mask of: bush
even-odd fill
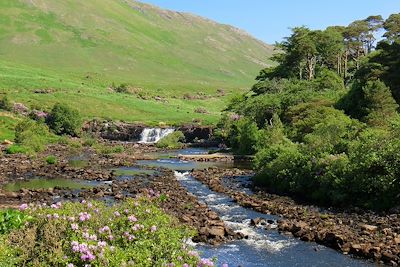
[[[127,84],[123,83],[117,86],[114,84],[113,83],[112,88],[115,92],[120,93],[125,93],[125,94],[129,93],[129,86]]]
[[[20,122],[16,125],[15,132],[15,140],[17,144],[26,148],[31,152],[40,152],[44,150],[46,144],[55,140],[54,136],[51,135],[48,128],[45,124],[38,122],[33,121],[29,119],[27,119]]]
[[[258,128],[256,123],[246,118],[237,121],[232,124],[229,133],[229,137],[230,144],[235,153],[243,155],[249,155],[255,153],[255,145],[257,141],[258,133]]]
[[[28,221],[32,219],[32,217],[28,216],[28,215],[16,210],[9,209],[7,210],[0,211],[0,235],[6,234],[7,233],[15,229],[19,229],[20,228]]]
[[[46,163],[50,165],[53,165],[57,163],[57,158],[54,156],[48,156],[46,159]]]
[[[62,104],[55,104],[46,121],[49,126],[55,133],[60,135],[65,134],[73,136],[77,136],[80,132],[82,125],[82,119],[78,111],[67,106]]]
[[[11,100],[9,100],[7,95],[4,95],[0,100],[0,109],[2,109],[6,111],[12,111],[13,107],[12,103],[9,101]]]
[[[92,203],[68,203],[51,205],[54,208],[42,208],[28,209],[24,212],[34,218],[23,229],[14,231],[7,236],[6,247],[10,255],[0,265],[15,266],[83,266],[87,264],[94,266],[166,266],[170,264],[174,266],[181,266],[185,263],[195,267],[200,260],[196,254],[184,242],[195,233],[184,227],[179,226],[178,221],[165,214],[155,203],[156,199],[143,198],[141,199],[132,199],[110,206],[98,202]],[[16,265],[10,265],[14,260]],[[3,258],[0,251],[0,260]]]
[[[180,131],[176,131],[166,136],[160,140],[155,144],[157,146],[156,147],[160,148],[177,149],[182,148],[184,144],[181,142],[184,142],[185,138],[184,134]]]

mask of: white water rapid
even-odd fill
[[[152,144],[156,143],[163,138],[168,135],[174,132],[175,130],[171,128],[164,128],[166,129],[158,128],[145,128],[141,134],[141,139],[139,142],[139,143],[146,144]]]

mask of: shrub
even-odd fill
[[[67,106],[62,104],[56,104],[53,108],[48,117],[46,122],[49,126],[55,133],[60,135],[65,134],[74,136],[78,135],[81,129],[82,125],[82,120],[80,115],[78,111]]]
[[[184,134],[180,131],[176,131],[166,136],[160,140],[156,143],[156,147],[161,148],[176,149],[184,147],[182,142],[184,142],[185,138]]]
[[[183,242],[193,235],[193,231],[179,225],[177,220],[165,214],[155,203],[156,199],[142,198],[140,199],[132,199],[110,206],[98,202],[90,203],[68,203],[52,205],[52,208],[42,208],[28,209],[24,212],[34,218],[21,230],[14,231],[7,236],[6,245],[10,255],[6,261],[0,263],[9,266],[83,266],[87,264],[94,266],[166,266],[170,264],[174,266],[181,266],[185,263],[195,267],[200,260],[194,251]],[[10,261],[16,261],[16,265],[9,265]]]
[[[46,159],[46,163],[50,165],[53,165],[57,163],[57,158],[54,156],[48,156]]]
[[[6,110],[7,111],[11,111],[13,107],[12,103],[9,101],[11,100],[9,100],[7,95],[4,95],[0,100],[0,109]]]
[[[15,229],[19,229],[20,228],[28,221],[32,219],[31,217],[26,214],[16,210],[9,209],[7,210],[0,211],[0,235],[6,234],[7,233]]]
[[[232,148],[236,153],[244,155],[249,155],[255,153],[255,145],[257,141],[258,133],[258,128],[256,123],[246,118],[244,118],[232,123],[229,133],[229,138],[230,144]]]
[[[114,84],[113,83],[112,88],[115,92],[120,93],[125,93],[125,94],[129,93],[129,86],[127,84],[123,83],[117,86]]]
[[[16,125],[15,132],[15,140],[18,145],[23,146],[31,152],[40,152],[44,150],[46,144],[54,140],[54,138],[49,131],[48,127],[42,123],[33,121],[29,119],[27,119],[20,122]]]

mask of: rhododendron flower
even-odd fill
[[[199,263],[198,262],[198,267],[210,267],[214,266],[214,263],[209,259],[201,259]]]
[[[19,210],[22,211],[26,210],[27,208],[28,210],[28,204],[23,204],[19,206]]]
[[[79,214],[79,220],[82,222],[89,220],[91,217],[92,216],[88,213],[86,212],[82,212],[80,213]]]
[[[107,243],[104,241],[99,241],[98,244],[99,247],[106,247]]]
[[[137,218],[133,215],[132,215],[128,217],[128,220],[131,222],[136,222],[137,220]]]

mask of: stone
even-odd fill
[[[209,236],[218,237],[223,237],[225,234],[225,229],[224,227],[216,226],[214,227],[208,228],[207,231]]]
[[[364,224],[360,226],[362,227],[361,228],[366,231],[371,232],[376,232],[378,228],[377,226]]]
[[[2,145],[10,145],[15,144],[11,141],[6,139],[2,142]]]

